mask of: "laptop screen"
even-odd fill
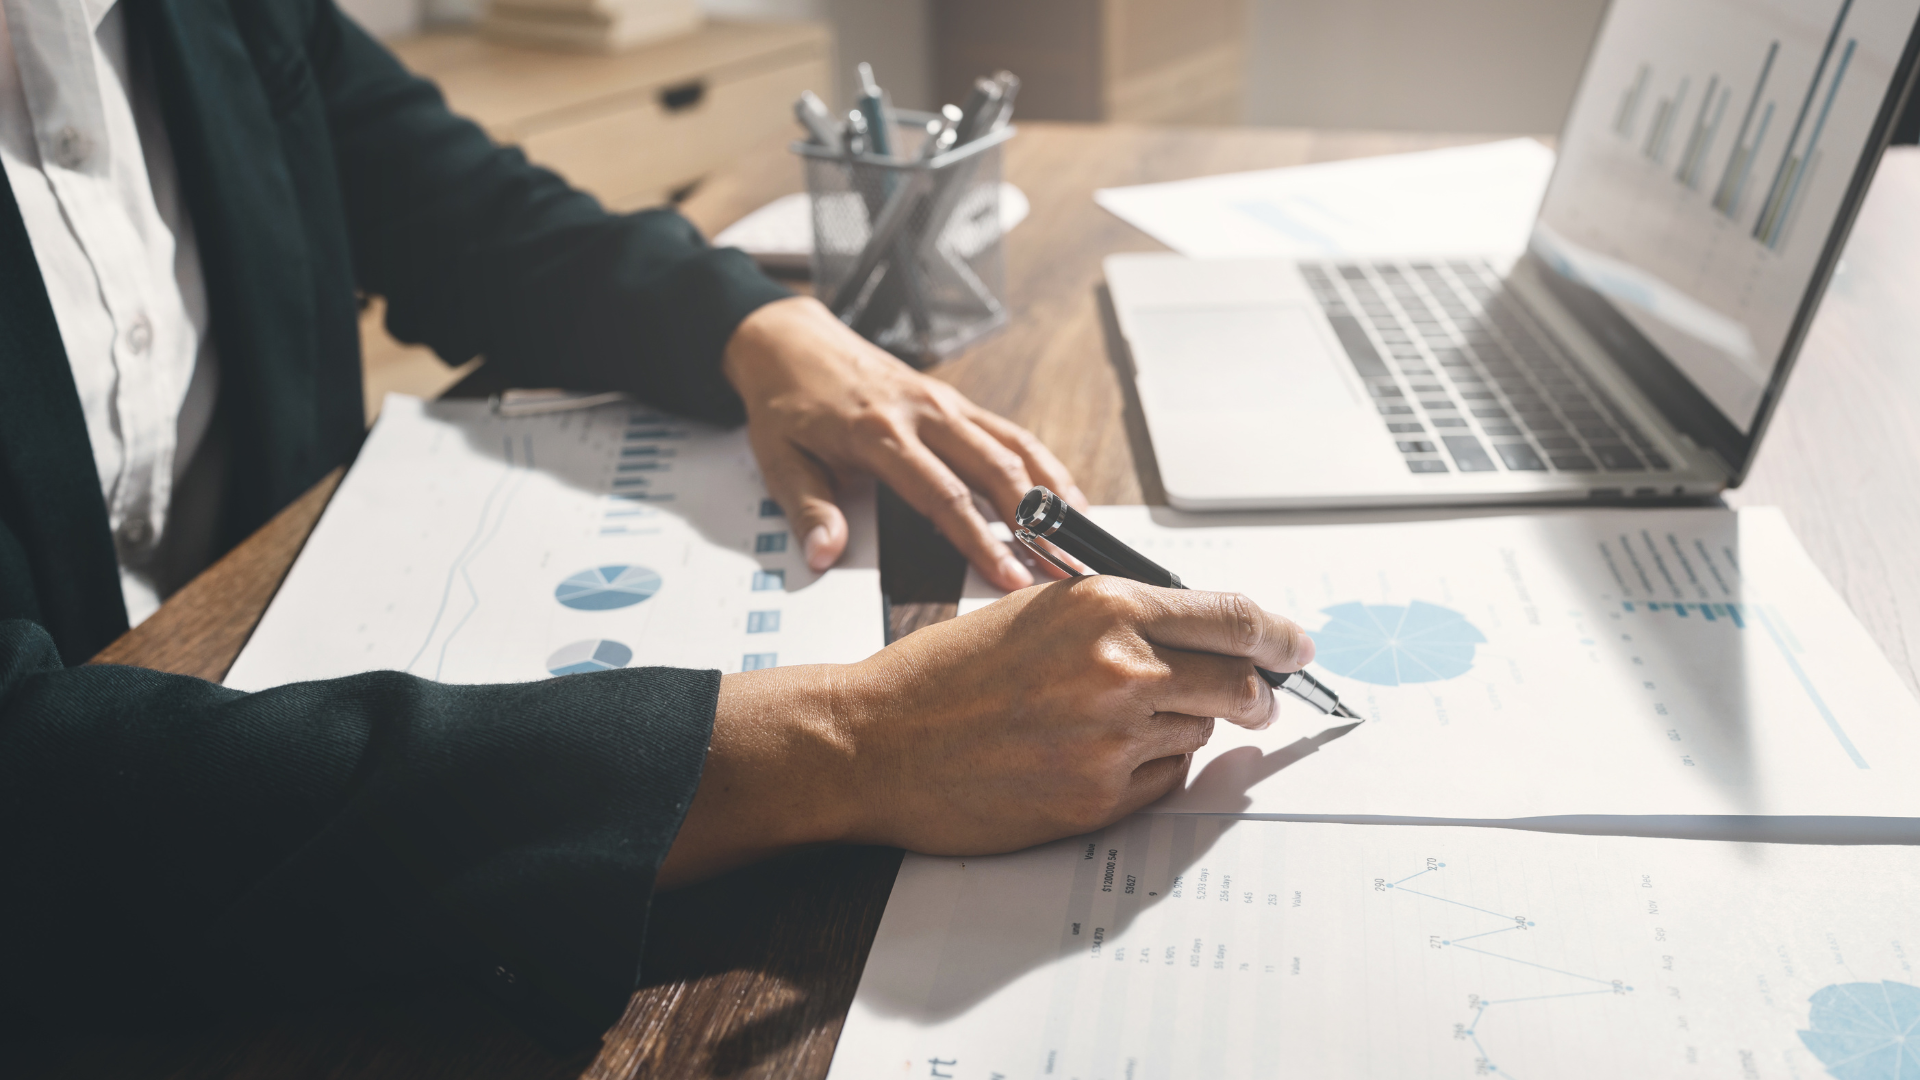
[[[1675,385],[1675,370],[1727,427],[1734,457],[1745,459],[1778,373],[1792,357],[1834,257],[1830,241],[1852,217],[1871,156],[1878,155],[1896,103],[1887,101],[1896,84],[1904,92],[1909,41],[1920,13],[1920,0],[1615,0],[1606,16],[1561,139],[1560,158],[1530,244],[1533,254],[1601,304],[1607,318],[1626,320],[1671,369],[1654,382]]]

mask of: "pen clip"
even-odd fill
[[[1015,527],[1012,534],[1029,550],[1070,577],[1087,576],[1072,568],[1039,546],[1039,538],[1025,527]]]

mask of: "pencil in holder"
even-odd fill
[[[898,158],[853,155],[814,143],[796,143],[793,149],[804,161],[813,227],[812,279],[817,297],[860,334],[913,365],[925,369],[1006,324],[1004,232],[1000,211],[1001,154],[1014,129],[1003,127],[943,153],[919,160],[931,115],[899,111],[893,141]]]

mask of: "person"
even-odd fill
[[[0,710],[0,1027],[101,1023],[113,1008],[177,1006],[192,1015],[342,995],[426,968],[465,980],[534,1033],[563,1046],[593,1039],[618,1017],[634,985],[651,895],[805,844],[860,841],[938,853],[999,852],[1100,826],[1177,786],[1215,719],[1270,724],[1277,703],[1253,666],[1290,671],[1312,656],[1304,634],[1242,598],[1088,578],[1025,589],[975,614],[912,635],[858,664],[732,674],[644,667],[507,686],[449,686],[384,671],[245,694],[194,678],[84,662],[220,553],[353,453],[363,433],[356,298],[384,296],[393,333],[526,385],[628,390],[659,406],[717,423],[745,423],[765,476],[816,568],[832,563],[848,538],[832,485],[847,470],[871,471],[934,521],[996,583],[1030,584],[975,511],[975,491],[1005,516],[1035,481],[1084,502],[1066,469],[1032,436],[880,353],[811,300],[788,295],[736,251],[714,250],[671,208],[616,216],[460,118],[327,0],[0,0]]]

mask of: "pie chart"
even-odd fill
[[[1836,984],[1820,989],[1810,999],[1809,1029],[1798,1032],[1801,1040],[1835,1080],[1902,1080],[1920,1075],[1920,987],[1893,981]]]
[[[660,575],[645,567],[629,565],[608,565],[580,571],[566,578],[555,589],[555,599],[564,606],[577,610],[596,611],[619,609],[640,603],[656,594],[663,583]]]
[[[1322,609],[1331,618],[1321,630],[1309,632],[1316,645],[1316,663],[1332,673],[1383,686],[1441,681],[1465,674],[1473,665],[1476,646],[1487,641],[1483,634],[1455,610],[1422,601],[1403,605],[1377,605],[1353,602]]]
[[[548,658],[546,665],[551,674],[558,676],[616,669],[626,666],[633,654],[629,647],[617,641],[602,639],[590,639],[571,643],[557,650]]]

